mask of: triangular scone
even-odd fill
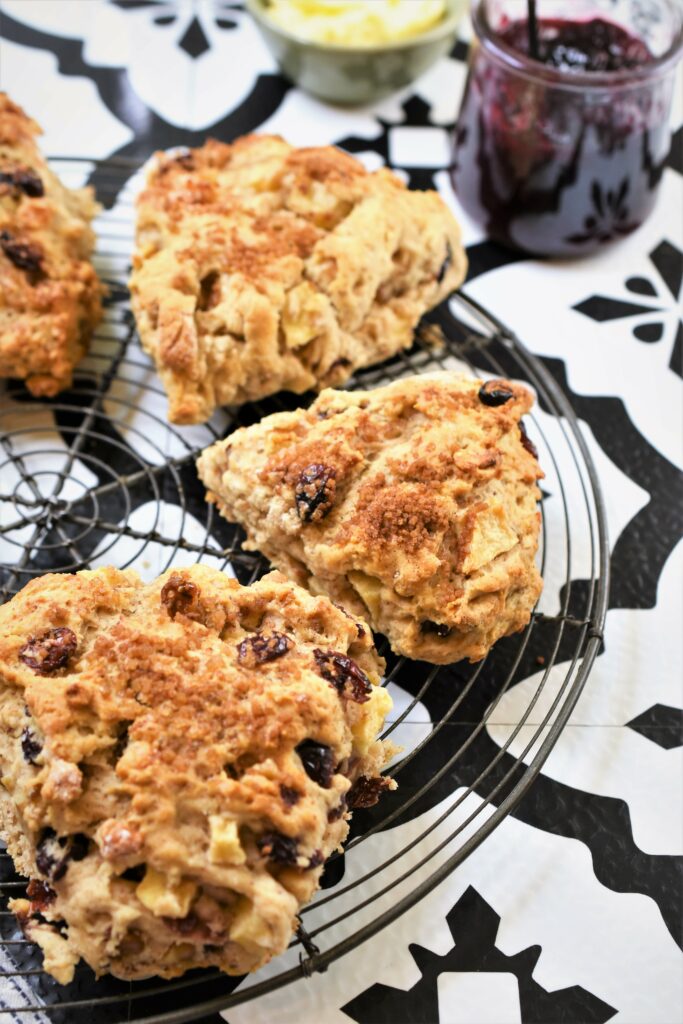
[[[520,418],[532,407],[533,397],[525,387],[506,381],[483,382],[445,372],[402,379],[386,387],[366,392],[324,391],[308,409],[272,415],[205,450],[198,463],[199,474],[222,515],[246,528],[248,548],[260,550],[277,566],[314,593],[324,593],[355,614],[367,616],[374,629],[386,634],[395,652],[436,663],[481,659],[497,639],[524,627],[543,585],[535,561],[540,523],[538,479],[544,476]]]
[[[85,355],[92,333],[102,316],[101,300],[103,288],[90,261],[96,238],[89,224],[99,209],[91,188],[71,189],[65,187],[44,159],[35,140],[41,128],[4,94],[0,92],[0,376],[24,379],[27,387],[36,396],[52,396],[71,385],[74,367]]]
[[[347,835],[350,808],[369,805],[395,784],[377,773],[396,748],[376,738],[392,700],[379,682],[384,663],[374,649],[369,629],[322,597],[314,597],[274,572],[249,588],[209,567],[197,565],[168,572],[148,585],[134,573],[105,568],[73,575],[49,575],[30,583],[0,611],[0,832],[18,869],[31,878],[25,897],[10,902],[27,936],[43,948],[45,970],[65,984],[81,956],[96,971],[127,979],[176,976],[190,969],[212,965],[234,975],[254,970],[288,947],[301,907],[317,889],[324,862]]]
[[[421,316],[459,286],[465,276],[466,260],[456,220],[436,191],[411,191],[387,169],[369,173],[357,159],[334,147],[295,149],[279,137],[251,135],[229,145],[213,140],[181,156],[158,155],[138,202],[137,245],[130,284],[133,308],[143,346],[152,355],[169,397],[169,418],[176,423],[194,423],[206,420],[217,406],[258,399],[283,389],[298,393],[344,382],[355,369],[382,361],[413,342],[413,331]]]

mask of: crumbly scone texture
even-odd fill
[[[366,616],[375,630],[385,633],[396,653],[435,663],[482,659],[496,639],[524,628],[543,585],[535,561],[540,523],[538,479],[543,475],[520,418],[532,407],[533,395],[521,385],[504,380],[484,385],[495,397],[481,393],[482,382],[457,374],[442,373],[407,378],[368,393],[325,390],[307,410],[279,413],[232,434],[203,452],[198,464],[200,476],[222,515],[246,528],[246,547],[260,549],[275,565],[314,593],[325,593],[353,613]]]
[[[206,420],[217,406],[258,399],[283,389],[297,392],[341,384],[358,368],[382,361],[413,342],[413,331],[421,316],[463,282],[467,263],[456,221],[436,191],[411,191],[386,168],[371,173],[346,152],[330,147],[295,149],[278,136],[248,135],[229,145],[213,140],[181,156],[158,155],[138,201],[137,244],[130,286],[133,308],[143,346],[153,357],[169,397],[169,418],[176,423],[194,423]]]
[[[176,976],[189,969],[212,965],[235,975],[255,969],[286,948],[297,925],[297,912],[316,890],[324,861],[346,837],[351,807],[368,805],[394,784],[378,772],[396,748],[376,738],[392,701],[379,683],[383,666],[368,628],[323,597],[314,597],[274,572],[248,588],[214,569],[198,565],[169,572],[147,585],[133,572],[106,568],[69,575],[48,575],[30,583],[0,611],[0,832],[18,869],[31,878],[26,897],[10,903],[27,936],[43,947],[45,969],[66,984],[81,957],[96,971],[127,979]]]
[[[52,396],[71,385],[74,367],[86,353],[91,334],[101,318],[103,288],[89,260],[96,240],[89,223],[99,210],[91,188],[71,189],[64,186],[45,161],[35,140],[41,128],[4,94],[0,92],[0,377],[20,377],[35,396]]]

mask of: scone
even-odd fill
[[[34,139],[40,128],[4,93],[0,93],[0,377],[22,378],[35,396],[52,396],[71,385],[74,368],[86,352],[92,331],[101,319],[102,287],[89,260],[96,240],[89,223],[99,210],[90,188],[67,189],[49,168]]]
[[[525,387],[506,381],[483,382],[455,374],[444,373],[407,378],[368,393],[325,390],[307,410],[274,414],[208,448],[197,463],[200,476],[222,515],[246,528],[248,549],[260,549],[274,564],[313,593],[325,593],[354,614],[366,616],[375,629],[387,635],[394,652],[435,663],[481,659],[496,640],[525,626],[542,587],[535,561],[540,523],[537,480],[543,476],[520,417],[532,407],[533,397]]]
[[[297,911],[315,892],[324,861],[347,835],[350,808],[375,802],[381,790],[395,785],[378,774],[393,748],[376,738],[392,700],[378,684],[383,666],[366,626],[321,597],[313,597],[275,572],[247,589],[215,570],[200,565],[169,572],[148,585],[133,572],[108,568],[33,580],[0,611],[0,831],[19,871],[31,878],[26,897],[11,902],[27,936],[43,948],[45,969],[66,984],[81,956],[96,971],[127,979],[176,976],[191,968],[213,965],[230,974],[252,971],[286,948],[297,925]]]
[[[137,244],[130,287],[141,343],[154,359],[169,398],[169,418],[176,423],[196,423],[207,419],[217,406],[255,400],[284,389],[297,393],[343,383],[355,369],[381,361],[412,344],[414,328],[421,316],[461,283],[467,266],[458,225],[437,193],[411,191],[386,168],[370,174],[353,156],[332,147],[295,149],[278,136],[250,135],[228,145],[213,140],[178,157],[159,154],[138,201]]]

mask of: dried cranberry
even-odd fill
[[[376,804],[382,792],[390,786],[390,780],[381,776],[370,778],[361,775],[353,784],[346,796],[348,806],[352,809],[367,808]]]
[[[257,633],[247,637],[237,645],[238,660],[243,664],[253,665],[272,661],[286,654],[293,645],[293,641],[284,634],[275,631],[268,635]]]
[[[522,445],[526,451],[538,460],[538,451],[535,445],[528,436],[524,422],[520,420],[518,425],[519,427],[520,437]]]
[[[449,241],[446,244],[446,255],[437,275],[436,279],[438,284],[442,283],[452,262],[453,254]]]
[[[66,627],[59,627],[47,631],[38,637],[29,637],[27,643],[23,645],[19,652],[19,659],[39,675],[48,675],[65,667],[77,648],[77,638],[74,632]]]
[[[170,618],[174,620],[177,615],[181,614],[195,621],[203,621],[204,610],[199,599],[200,591],[196,585],[182,576],[174,573],[169,578],[162,588],[160,596],[162,604],[166,607]]]
[[[485,405],[492,407],[497,407],[502,405],[514,398],[514,392],[505,381],[497,380],[489,380],[482,385],[479,390],[479,399]]]
[[[314,782],[324,788],[329,788],[334,774],[335,760],[333,753],[330,747],[324,744],[317,743],[312,740],[304,740],[295,748],[307,774]]]
[[[146,864],[138,864],[127,869],[119,876],[124,880],[138,883],[142,881],[146,872]]]
[[[334,502],[336,486],[336,469],[319,463],[312,463],[303,469],[299,476],[295,491],[295,498],[298,515],[304,523],[321,521],[329,512]]]
[[[34,198],[44,196],[44,188],[42,180],[33,172],[26,170],[18,170],[13,172],[0,172],[0,184],[8,184],[23,192],[28,196]]]
[[[288,806],[294,806],[299,800],[301,796],[300,792],[296,788],[280,785],[280,792],[283,802]]]
[[[42,742],[34,731],[30,726],[26,726],[22,732],[21,741],[22,754],[27,763],[31,764],[35,764],[37,759],[43,748]]]
[[[335,687],[339,693],[359,703],[367,702],[372,691],[372,687],[368,679],[356,663],[347,656],[338,652],[315,649],[313,652],[319,674]]]
[[[424,620],[421,624],[420,629],[423,634],[434,634],[442,638],[449,636],[452,631],[450,627],[443,623],[438,623],[431,620]]]
[[[46,882],[32,878],[27,885],[27,897],[31,902],[33,911],[42,911],[54,901],[56,894]]]
[[[0,231],[0,246],[7,257],[15,266],[35,276],[41,276],[45,273],[42,266],[43,252],[38,246],[28,243],[16,241],[9,231]]]
[[[298,853],[296,840],[277,832],[267,832],[257,839],[257,845],[261,853],[269,859],[277,863],[287,865],[296,865]]]
[[[83,834],[79,833],[66,837],[58,837],[55,831],[47,826],[42,832],[36,848],[36,864],[40,873],[52,881],[59,881],[65,874],[70,861],[80,861],[87,855],[89,844],[89,838]]]
[[[319,866],[324,862],[324,858],[320,849],[314,851],[309,860],[308,868],[311,869],[315,868]]]

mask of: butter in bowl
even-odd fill
[[[247,0],[246,6],[254,18],[268,47],[285,74],[303,89],[329,102],[350,105],[371,103],[409,84],[452,48],[467,0],[309,0]]]

